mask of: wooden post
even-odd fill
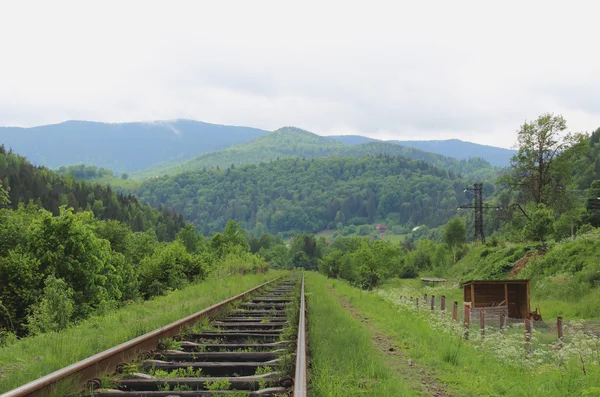
[[[464,305],[464,319],[465,335],[465,339],[468,339],[469,337],[469,332],[471,307],[468,305]]]
[[[480,327],[480,334],[482,339],[486,338],[485,337],[485,312],[483,308],[481,308],[479,313]]]
[[[420,307],[419,306],[419,300],[420,299],[416,298],[416,308]]]
[[[506,323],[506,316],[505,314],[501,314],[500,317],[500,331],[503,332],[504,332],[505,327]]]
[[[433,312],[435,309],[435,297],[433,294],[431,297],[431,311]]]
[[[445,312],[446,308],[446,299],[444,295],[442,295],[441,300],[441,311],[444,312]]]
[[[457,321],[458,304],[459,303],[455,301],[453,305],[453,312],[452,317],[453,321]]]
[[[557,326],[558,338],[561,343],[564,341],[563,326],[563,318],[560,316],[558,316],[557,319]]]
[[[525,347],[528,352],[532,351],[531,350],[532,325],[531,319],[530,317],[526,317],[524,321],[525,323]]]

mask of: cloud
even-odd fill
[[[210,122],[250,126],[272,130],[284,125],[294,125],[323,134],[355,133],[390,139],[436,139],[453,137],[508,147],[512,145],[519,125],[546,112],[563,113],[574,131],[591,130],[600,126],[600,110],[596,99],[600,81],[600,54],[595,50],[597,3],[525,2],[508,1],[500,4],[470,1],[446,2],[306,2],[295,4],[273,1],[174,2],[110,1],[94,4],[71,1],[60,1],[32,6],[13,1],[0,6],[0,124],[28,126],[77,118],[111,122],[189,118]]]

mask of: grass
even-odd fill
[[[458,396],[596,396],[600,395],[600,369],[597,364],[586,367],[587,375],[583,373],[580,362],[571,361],[565,362],[560,366],[547,366],[533,372],[526,369],[518,361],[511,365],[492,355],[478,349],[475,344],[463,342],[460,337],[440,330],[429,323],[426,316],[385,300],[382,296],[359,290],[337,280],[328,280],[321,276],[311,275],[309,279],[323,290],[328,284],[336,295],[348,302],[361,316],[368,319],[372,327],[390,338],[401,347],[404,354],[423,368],[434,372],[441,383],[446,385],[448,391]],[[350,354],[348,350],[356,347],[337,345],[344,357]],[[334,383],[346,378],[343,371],[339,376],[335,373],[330,374]],[[320,297],[327,305],[336,307],[333,311],[339,308],[333,299]],[[372,350],[367,350],[365,356],[371,361],[375,360]],[[320,356],[320,342],[316,341],[312,346]],[[334,327],[339,320],[332,317],[327,323]],[[360,329],[359,325],[354,322],[354,328]],[[335,350],[330,350],[328,354],[334,354]],[[397,395],[392,393],[378,395]],[[320,394],[326,396],[335,394]]]
[[[272,270],[269,274],[234,276],[223,279],[210,278],[165,296],[141,303],[132,304],[101,317],[90,318],[77,325],[59,333],[53,333],[24,338],[9,346],[0,349],[0,393],[7,391],[59,369],[177,320],[283,274]]]
[[[337,299],[328,291],[326,278],[307,271],[306,280],[310,354],[311,358],[311,382],[314,397],[361,396],[413,396],[414,394],[404,381],[398,378],[391,369],[387,367],[383,358],[379,356],[376,347],[372,344],[369,331],[366,326],[354,318],[342,307]]]

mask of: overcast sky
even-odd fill
[[[295,2],[283,1],[163,1],[159,4],[149,1],[0,1],[0,125],[32,126],[77,119],[113,122],[187,118],[222,124],[251,126],[271,130],[290,124],[321,134],[360,134],[385,139],[435,139],[456,138],[507,147],[513,146],[519,125],[546,112],[563,113],[572,131],[591,131],[600,126],[600,32],[597,2],[559,1],[419,1],[393,2],[309,1]]]

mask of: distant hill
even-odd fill
[[[163,175],[173,175],[190,171],[214,168],[225,168],[250,164],[256,164],[289,157],[304,158],[345,157],[360,158],[367,155],[384,155],[399,156],[411,160],[421,160],[456,173],[466,173],[478,172],[492,167],[483,161],[471,162],[460,161],[447,157],[394,143],[375,140],[363,137],[353,137],[347,141],[357,142],[364,141],[365,143],[351,145],[330,137],[323,137],[295,127],[285,127],[263,135],[249,142],[243,143],[220,150],[202,154],[192,159],[176,164],[154,167],[132,174],[132,178],[143,179]]]
[[[401,157],[378,155],[359,158],[345,157],[315,158],[311,159],[289,158],[225,169],[197,170],[145,180],[135,192],[140,198],[154,206],[165,205],[181,213],[200,230],[207,235],[222,229],[229,219],[234,219],[250,230],[266,230],[272,233],[282,233],[287,236],[300,232],[315,232],[344,225],[360,225],[380,220],[410,226],[419,225],[438,226],[457,214],[455,209],[464,198],[463,190],[467,181],[422,161],[412,161]]]
[[[327,136],[327,138],[337,141],[341,142],[348,145],[356,145],[370,142],[379,141],[379,140],[372,138],[362,136],[358,135],[341,135],[339,136]]]
[[[494,166],[499,167],[506,167],[510,165],[510,159],[517,151],[508,149],[485,145],[477,144],[456,139],[448,140],[416,141],[389,141],[401,145],[416,148],[425,151],[439,154],[457,159],[482,158]]]
[[[248,141],[267,132],[256,128],[218,125],[189,120],[124,123],[104,123],[84,121],[68,121],[63,123],[29,128],[0,127],[0,143],[27,157],[33,163],[55,169],[61,166],[77,164],[84,164],[113,169],[119,172],[130,172],[143,169],[163,163],[185,160],[203,153],[219,149],[241,142]]]

